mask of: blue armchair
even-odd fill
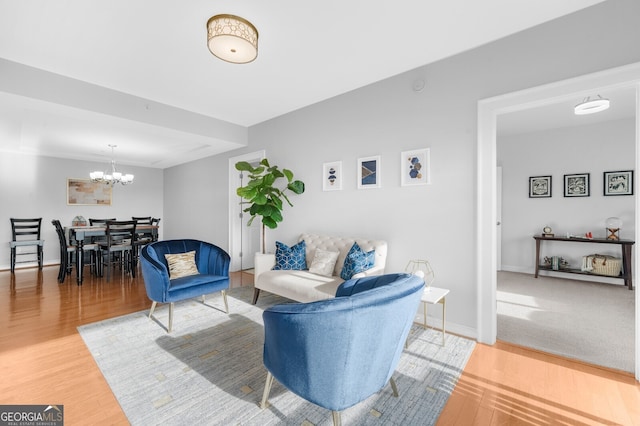
[[[153,315],[157,303],[170,303],[168,332],[172,332],[174,302],[200,296],[204,304],[205,294],[221,291],[225,306],[225,310],[228,314],[228,307],[226,291],[229,287],[229,269],[230,257],[224,250],[212,244],[196,240],[186,239],[160,241],[148,244],[142,250],[140,256],[142,272],[148,297],[153,301],[149,316]],[[198,269],[196,274],[171,279],[170,270],[165,255],[172,254],[186,253],[195,250],[195,265]]]
[[[268,372],[261,407],[265,409],[274,377],[285,387],[299,396],[319,406],[332,410],[334,425],[340,425],[340,411],[357,404],[380,390],[390,382],[395,396],[397,391],[392,375],[397,365],[420,302],[424,283],[422,279],[410,274],[388,274],[345,281],[338,287],[335,298],[316,302],[274,305],[263,312],[265,338],[263,360]]]

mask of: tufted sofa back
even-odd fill
[[[384,270],[387,254],[387,242],[379,240],[370,240],[347,237],[339,237],[306,233],[300,235],[299,241],[305,240],[306,250],[306,259],[313,259],[315,255],[316,250],[319,249],[330,251],[337,251],[340,253],[335,266],[333,275],[339,276],[344,264],[346,256],[355,241],[366,253],[375,249],[375,258],[374,267],[380,267]]]

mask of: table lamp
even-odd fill
[[[419,277],[423,279],[425,283],[426,287],[425,291],[430,291],[431,285],[435,279],[435,275],[433,270],[429,262],[426,260],[417,259],[419,260],[410,260],[405,268],[405,272],[410,273]]]
[[[619,240],[619,231],[622,226],[622,220],[617,217],[610,217],[606,219],[605,224],[607,232],[607,240]]]

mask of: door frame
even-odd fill
[[[235,168],[235,164],[240,161],[254,162],[258,162],[265,158],[266,154],[265,150],[253,152],[229,158],[229,243],[230,265],[229,269],[231,272],[240,270],[241,264],[241,259],[238,254],[242,247],[242,233],[240,227],[242,224],[235,220],[242,211],[242,209],[238,201],[239,196],[237,195],[236,190],[240,185],[239,173]]]
[[[496,139],[497,119],[499,115],[554,103],[567,98],[584,97],[595,92],[627,87],[636,89],[636,127],[635,142],[636,150],[635,168],[640,171],[640,63],[628,65],[524,90],[478,101],[477,172],[477,205],[476,266],[477,301],[477,341],[492,345],[497,341],[497,282],[496,199],[496,180],[497,154]],[[635,291],[635,378],[640,381],[640,291]],[[635,216],[636,222],[636,231],[635,240],[639,241],[640,229],[640,197],[636,196]],[[633,267],[637,277],[640,263],[637,248]],[[638,178],[635,173],[636,183]]]

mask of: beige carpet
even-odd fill
[[[497,338],[501,340],[584,361],[589,363],[629,372],[634,372],[634,306],[635,290],[631,291],[623,286],[549,277],[542,277],[535,279],[532,275],[509,272],[498,272],[497,298],[498,326]]]

